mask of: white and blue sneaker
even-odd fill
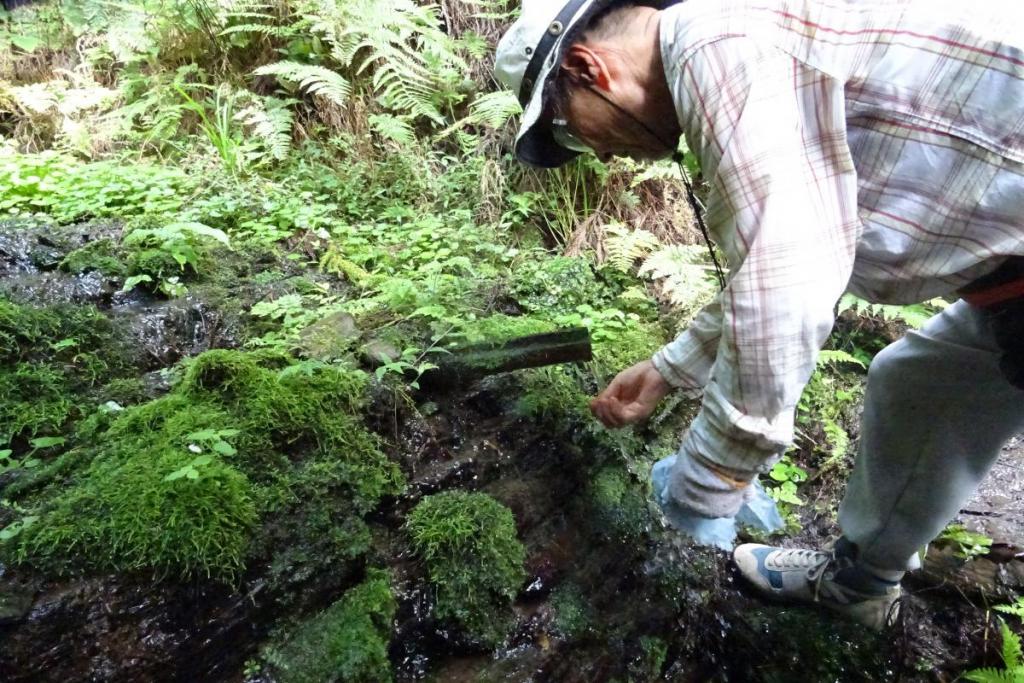
[[[852,543],[841,537],[834,545],[823,550],[793,549],[767,546],[758,544],[744,544],[737,547],[732,555],[740,572],[760,593],[770,598],[795,602],[816,603],[876,630],[880,630],[895,623],[899,610],[900,580],[887,580],[864,568],[854,561],[855,549]]]

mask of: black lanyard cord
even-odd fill
[[[706,226],[701,208],[697,200],[691,183],[684,165],[684,154],[680,152],[674,152],[673,159],[677,164],[686,190],[688,201],[711,258],[720,287],[724,291],[726,284],[726,279],[709,236],[709,232]]]

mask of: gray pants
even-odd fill
[[[975,490],[1008,440],[1024,430],[1024,391],[1010,385],[998,368],[999,353],[985,315],[960,300],[927,323],[921,330],[912,332],[877,355],[869,368],[859,453],[838,518],[845,536],[858,545],[860,559],[879,570],[896,571],[907,569],[915,553],[938,535]]]

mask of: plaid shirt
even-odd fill
[[[765,471],[792,441],[795,407],[833,324],[836,301],[847,290],[872,301],[907,304],[950,293],[995,268],[1008,255],[1024,255],[1024,11],[1020,0],[895,0],[860,2],[801,0],[689,0],[662,13],[661,46],[667,78],[686,139],[701,161],[709,186],[707,222],[732,266],[727,288],[680,336],[653,356],[654,364],[668,382],[695,395],[703,390],[703,407],[683,440],[682,451],[743,472]]]

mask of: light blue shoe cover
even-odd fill
[[[765,532],[772,532],[784,528],[784,523],[773,500],[768,496],[759,482],[755,482],[752,497],[742,505],[735,518],[706,518],[683,511],[671,498],[668,493],[669,474],[678,456],[671,455],[656,462],[652,469],[652,484],[655,498],[668,522],[677,530],[691,537],[698,544],[716,547],[728,551],[734,548],[736,537],[736,521]]]

